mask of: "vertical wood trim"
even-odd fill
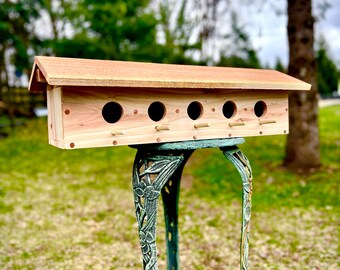
[[[48,116],[48,124],[49,144],[62,148],[64,148],[64,128],[63,121],[62,98],[62,88],[58,87],[48,86],[47,89]]]

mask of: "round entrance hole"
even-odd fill
[[[256,102],[256,103],[254,107],[254,112],[257,117],[261,117],[265,115],[267,111],[267,106],[265,102],[263,101],[260,101]]]
[[[222,110],[224,116],[229,119],[230,118],[231,118],[236,115],[237,109],[236,104],[232,101],[228,101],[224,103]]]
[[[194,101],[190,103],[187,109],[187,113],[189,117],[193,120],[196,120],[201,117],[201,116],[203,112],[203,107],[201,103],[197,101]]]
[[[166,109],[163,103],[156,101],[151,104],[148,109],[148,114],[150,118],[151,119],[156,122],[162,120],[166,113]]]
[[[123,110],[121,105],[119,103],[115,102],[109,102],[105,104],[102,110],[102,115],[105,121],[109,123],[115,123],[119,121],[123,114]]]

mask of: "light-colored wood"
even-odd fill
[[[170,130],[169,126],[167,125],[159,125],[155,126],[155,129],[158,131],[166,130]]]
[[[47,90],[48,120],[48,127],[49,143],[57,147],[64,148],[64,129],[62,107],[62,91],[61,87],[53,88],[49,86]]]
[[[200,128],[210,127],[209,126],[211,125],[208,123],[198,123],[193,126],[197,129]]]
[[[126,145],[237,137],[288,134],[288,90],[310,90],[310,85],[291,77],[273,70],[264,70],[195,66],[188,66],[97,60],[45,57],[36,57],[29,85],[30,91],[47,91],[48,107],[49,142],[58,147],[67,149],[121,145]]]
[[[125,132],[122,130],[112,130],[111,133],[113,136],[120,135],[125,135]]]
[[[43,74],[40,71],[36,62],[36,60],[33,65],[32,71],[29,82],[29,90],[32,89],[34,89],[34,91],[46,91],[48,87],[47,86],[47,82],[40,82],[39,81],[37,77],[37,75],[38,71],[40,73],[38,76],[40,76],[41,80],[43,76],[44,79],[45,78]],[[44,80],[46,81],[46,79]]]
[[[47,83],[47,82],[41,71],[38,69],[36,71],[36,81],[39,83]]]
[[[238,121],[240,122],[231,122],[227,125],[229,125],[229,127],[242,126],[246,125],[247,124],[243,121]]]
[[[220,138],[270,135],[288,133],[288,91],[271,91],[265,90],[259,91],[245,90],[215,91],[213,95],[203,89],[158,89],[148,88],[139,90],[123,88],[63,87],[57,94],[62,94],[62,110],[59,105],[61,98],[53,97],[54,101],[53,105],[57,104],[60,109],[49,108],[55,112],[53,121],[58,123],[63,131],[55,135],[58,139],[63,135],[63,139],[53,145],[63,148],[80,148],[166,142]],[[122,115],[118,122],[111,124],[106,122],[102,115],[102,110],[105,104],[113,101],[120,104],[122,108]],[[155,101],[161,102],[165,108],[165,114],[161,120],[157,122],[151,120],[148,114],[148,107]],[[202,106],[201,117],[194,121],[188,117],[187,111],[188,105],[193,101],[198,101]],[[234,116],[229,119],[223,115],[222,107],[228,101],[233,101],[236,106]],[[259,118],[254,114],[254,105],[260,100],[266,103],[266,114]],[[276,119],[276,123],[260,124],[259,120],[263,121]],[[240,122],[246,123],[242,126],[228,126]],[[158,127],[168,127],[159,131],[155,130]],[[196,128],[194,127],[204,124],[204,128]]]
[[[29,85],[29,90],[34,91],[38,91],[44,89],[44,84],[37,81],[37,76],[32,75],[40,71],[43,75],[38,78],[44,78],[49,85],[62,86],[89,86],[112,87],[156,88],[187,88],[212,89],[224,89],[291,90],[310,90],[310,85],[280,72],[272,70],[251,69],[216,67],[159,64],[116,61],[50,57],[38,56],[35,61]]]
[[[276,123],[276,120],[273,120],[269,119],[267,120],[260,120],[259,123],[261,125],[268,124],[272,124]]]

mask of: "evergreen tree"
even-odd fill
[[[124,60],[151,61],[153,57],[157,58],[158,49],[156,43],[156,29],[157,21],[152,13],[147,10],[149,0],[134,0],[128,1],[118,0],[114,1],[106,0],[101,1],[89,0],[83,0],[74,5],[70,5],[66,14],[75,34],[70,38],[65,37],[51,43],[54,54],[58,56],[107,59]]]
[[[33,0],[20,0],[16,1],[0,0],[0,77],[0,99],[2,91],[8,91],[8,89],[13,82],[10,82],[9,65],[13,66],[15,69],[15,75],[19,76],[24,72],[30,73],[28,70],[30,65],[29,58],[29,49],[32,49],[32,42],[35,37],[33,33],[33,22],[39,15],[39,11],[41,7],[41,2]]]
[[[286,71],[286,69],[282,63],[280,59],[281,58],[278,58],[276,59],[275,70],[285,73]]]
[[[321,95],[328,96],[332,95],[333,92],[337,90],[339,77],[337,68],[333,61],[330,58],[327,52],[327,47],[325,42],[322,38],[319,48],[316,53],[316,60],[318,73],[317,74],[317,80],[318,90]]]
[[[261,66],[260,61],[255,50],[253,48],[249,36],[245,30],[243,26],[240,25],[239,20],[236,13],[232,11],[231,16],[231,32],[227,36],[232,46],[229,46],[226,50],[222,51],[222,55],[220,60],[218,64],[220,66],[241,67],[252,68],[260,68]]]

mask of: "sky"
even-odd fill
[[[257,53],[262,65],[270,68],[274,68],[278,58],[287,68],[289,54],[286,27],[287,23],[286,8],[287,0],[246,0],[230,1],[228,7],[236,11],[240,20],[241,24],[245,26],[246,33],[249,34],[251,42]],[[323,19],[318,20],[315,24],[315,39],[318,40],[322,35],[326,41],[328,48],[328,55],[340,70],[340,0],[327,0],[331,6],[326,12]],[[313,12],[315,16],[320,17],[320,11],[317,7],[317,4],[326,0],[313,0]],[[46,30],[48,24],[46,22],[47,18],[40,20]],[[219,27],[224,28],[227,22],[223,22]],[[23,78],[22,83],[27,82],[27,78]],[[262,5],[258,3],[267,3]],[[50,31],[44,31],[45,34]],[[71,29],[69,32],[72,33]]]
[[[260,59],[261,64],[273,68],[278,58],[286,66],[288,66],[288,58],[289,54],[286,28],[287,22],[287,17],[285,14],[287,7],[287,0],[240,0],[236,1],[228,0],[228,7],[236,11],[241,23],[245,26],[245,30],[250,37],[252,44],[256,50]],[[340,0],[313,0],[313,12],[315,16],[320,16],[320,9],[317,7],[319,3],[326,1],[330,3],[331,7],[327,10],[323,19],[318,21],[315,25],[315,35],[316,41],[322,35],[325,39],[329,49],[328,54],[340,70]],[[230,22],[221,21],[222,25],[218,25],[221,29],[225,28],[225,24]],[[181,1],[174,1],[177,5],[181,6]],[[218,49],[219,46],[211,49]],[[73,33],[70,29],[68,32]]]
[[[287,16],[283,14],[279,16],[274,10],[286,11],[286,1],[277,1],[275,7],[267,5],[260,9],[254,5],[250,5],[240,10],[241,16],[246,26],[246,29],[251,38],[252,43],[257,52],[262,64],[274,67],[278,57],[286,67],[288,64],[288,45],[286,28],[287,22]],[[329,0],[331,6],[326,12],[324,18],[318,21],[315,25],[315,39],[318,40],[321,34],[325,38],[329,51],[328,50],[329,55],[339,69],[340,67],[340,0]],[[314,1],[313,6],[313,11],[314,15],[320,15],[320,12],[316,6],[318,1]]]

